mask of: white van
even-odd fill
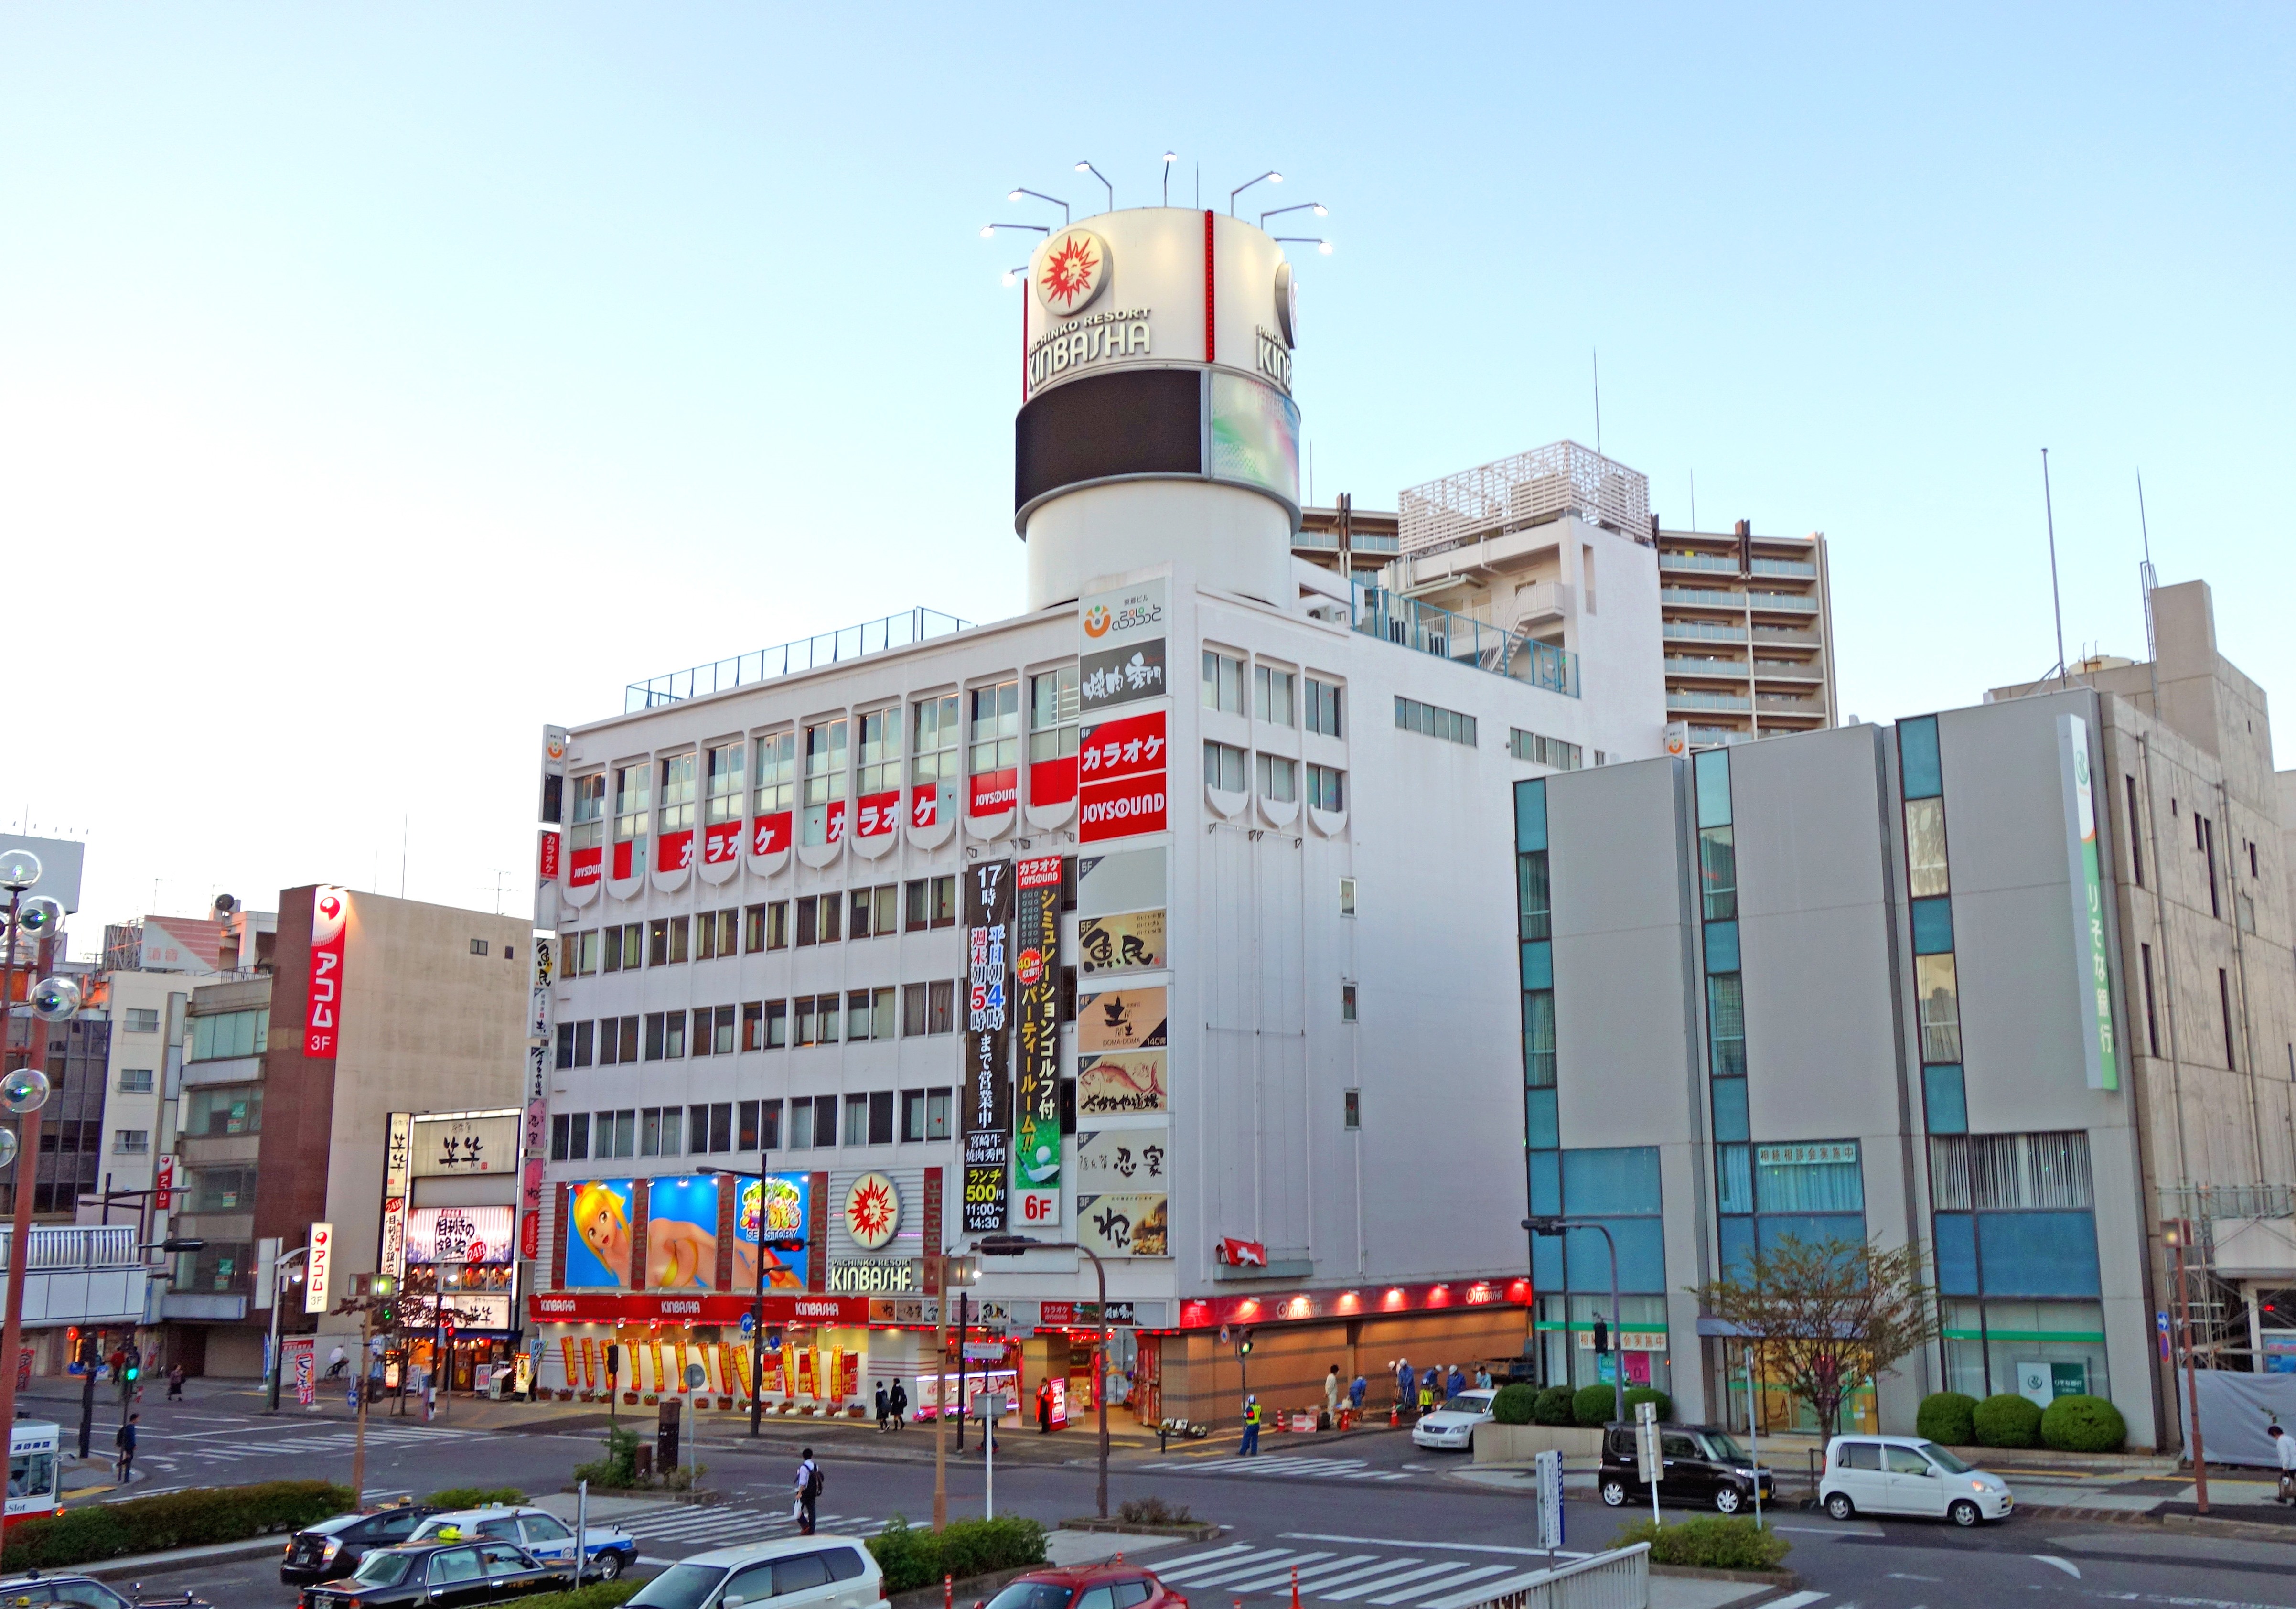
[[[1918,1436],[1836,1436],[1828,1444],[1825,1469],[1819,1486],[1820,1503],[1832,1518],[1843,1522],[1859,1514],[1889,1514],[1949,1519],[1960,1527],[2007,1517],[2014,1503],[2009,1489],[1999,1477],[1965,1465],[1950,1451]]]
[[[630,1609],[740,1609],[774,1599],[772,1609],[874,1609],[883,1593],[882,1570],[865,1546],[857,1539],[817,1535],[793,1537],[709,1551],[687,1557],[652,1579],[629,1600]]]

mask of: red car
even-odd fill
[[[1188,1609],[1187,1599],[1168,1588],[1148,1569],[1119,1563],[1106,1563],[1071,1568],[1046,1568],[1030,1572],[1013,1580],[987,1605],[986,1609]]]

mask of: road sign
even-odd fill
[[[1660,1439],[1658,1427],[1656,1403],[1645,1400],[1636,1405],[1638,1472],[1641,1481],[1646,1484],[1655,1484],[1660,1477],[1662,1462]]]
[[[1007,1402],[1006,1394],[1002,1392],[980,1392],[973,1398],[972,1416],[988,1420],[1000,1420],[1006,1411]]]
[[[688,1390],[701,1390],[707,1383],[707,1371],[701,1364],[689,1363],[685,1372],[685,1381]]]
[[[742,1314],[739,1323],[740,1334],[745,1338],[753,1334],[757,1327],[757,1322],[754,1311],[746,1311]]]
[[[1538,1495],[1539,1546],[1552,1552],[1564,1547],[1564,1524],[1562,1456],[1558,1450],[1538,1453],[1535,1459],[1535,1477]]]

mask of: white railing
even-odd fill
[[[1649,1543],[1637,1543],[1628,1547],[1596,1555],[1562,1565],[1490,1582],[1472,1590],[1426,1603],[1420,1609],[1649,1609]]]
[[[103,1227],[37,1226],[31,1228],[28,1268],[34,1271],[78,1271],[94,1268],[130,1268],[143,1266],[144,1259],[138,1249],[138,1229],[133,1225]],[[13,1267],[12,1230],[0,1227],[0,1272]]]
[[[1649,540],[1648,478],[1575,442],[1566,440],[1472,468],[1401,491],[1398,503],[1399,549],[1408,554],[1436,551],[1478,538],[1522,529],[1571,513],[1644,543]]]

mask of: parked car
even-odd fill
[[[1491,1404],[1496,1390],[1469,1390],[1452,1397],[1415,1422],[1410,1433],[1414,1445],[1426,1449],[1466,1450],[1471,1449],[1474,1427],[1492,1418]]]
[[[420,1523],[438,1510],[428,1506],[407,1504],[336,1515],[295,1532],[285,1547],[279,1575],[283,1584],[308,1585],[349,1574],[371,1549],[409,1541]]]
[[[500,1506],[480,1509],[434,1512],[412,1533],[411,1541],[479,1539],[507,1541],[522,1547],[545,1564],[571,1569],[575,1551],[573,1531],[569,1524],[540,1507]],[[612,1526],[591,1525],[586,1533],[584,1579],[614,1580],[636,1562],[639,1547],[631,1533]]]
[[[32,1574],[0,1581],[0,1605],[7,1609],[37,1609],[48,1605],[75,1605],[79,1609],[214,1609],[209,1602],[190,1594],[147,1594],[135,1588],[127,1595],[84,1575],[63,1573],[52,1575]]]
[[[1943,1518],[1963,1527],[2009,1516],[2014,1499],[2002,1478],[1965,1464],[1950,1451],[1926,1440],[1911,1436],[1860,1435],[1833,1437],[1828,1444],[1825,1468],[1819,1485],[1819,1501],[1830,1516],[1841,1522],[1859,1514],[1888,1514]]]
[[[988,1609],[1187,1609],[1186,1599],[1166,1586],[1150,1570],[1116,1563],[1032,1571],[1013,1580],[988,1603]]]
[[[496,1603],[539,1592],[562,1590],[573,1585],[568,1568],[544,1564],[522,1548],[504,1540],[472,1540],[438,1544],[415,1543],[371,1549],[352,1574],[304,1588],[299,1599],[299,1609],[455,1609]]]
[[[858,1540],[818,1535],[792,1537],[701,1553],[674,1564],[645,1583],[628,1602],[637,1609],[735,1609],[772,1597],[774,1609],[872,1609],[883,1595],[882,1572],[875,1559]]]
[[[1752,1505],[1757,1490],[1766,1504],[1774,1497],[1774,1475],[1767,1467],[1759,1467],[1727,1432],[1715,1426],[1666,1424],[1659,1426],[1662,1467],[1657,1487],[1660,1502],[1709,1507],[1728,1515]],[[1641,1481],[1635,1424],[1614,1422],[1605,1427],[1597,1486],[1602,1500],[1612,1508],[1649,1499],[1649,1490]]]

